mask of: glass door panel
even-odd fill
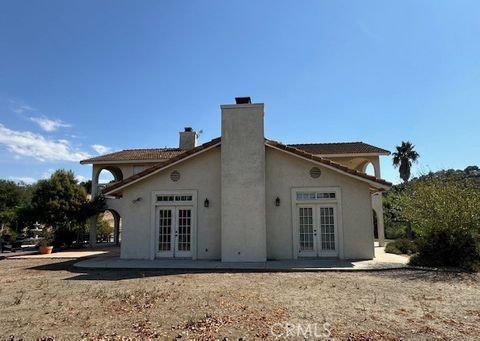
[[[316,232],[314,226],[314,207],[298,206],[299,232],[299,255],[306,257],[311,257],[316,255],[316,245],[315,240]]]

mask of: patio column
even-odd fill
[[[381,192],[377,192],[377,193],[372,194],[372,207],[375,212],[376,212],[377,218],[377,224],[378,238],[379,246],[384,246],[385,242],[384,226],[383,205],[383,197]]]
[[[90,247],[92,247],[92,248],[96,246],[96,227],[97,215],[96,215],[90,218],[90,236],[89,234]]]

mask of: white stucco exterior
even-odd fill
[[[356,173],[288,149],[284,150],[266,142],[264,136],[264,104],[239,104],[222,106],[222,138],[206,148],[196,147],[184,157],[148,172],[151,163],[134,162],[100,163],[93,166],[93,188],[95,192],[99,170],[106,168],[115,169],[118,176],[126,180],[108,192],[107,208],[118,212],[122,220],[121,259],[153,259],[161,257],[187,257],[194,260],[255,261],[296,259],[303,257],[332,257],[344,259],[370,259],[374,257],[373,208],[380,217],[378,227],[383,238],[383,212],[381,208],[381,196],[375,193],[388,187],[375,179],[360,176]],[[172,240],[180,240],[178,215],[161,219],[160,212],[188,210],[188,219],[182,221],[189,231],[187,252],[180,250],[164,252],[159,245],[160,233],[169,223],[173,224]],[[353,170],[360,170],[369,162],[373,163],[376,173],[380,174],[378,154],[358,157],[335,156],[331,158]],[[134,176],[135,169],[144,164],[147,173]],[[183,196],[186,201],[163,201],[176,196]],[[312,167],[317,167],[321,174],[317,178],[311,174]],[[314,238],[313,249],[305,242],[303,238]],[[304,193],[314,193],[315,199],[304,200]]]

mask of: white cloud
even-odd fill
[[[41,175],[41,179],[49,179],[55,171],[55,170],[51,168],[43,172],[42,177]]]
[[[36,123],[40,126],[41,129],[48,132],[52,132],[56,130],[61,127],[71,127],[71,125],[63,122],[59,120],[51,120],[44,116],[40,117],[30,117],[30,120]]]
[[[27,157],[32,157],[41,161],[78,161],[91,157],[88,153],[79,150],[72,147],[69,141],[65,140],[57,140],[45,138],[44,136],[27,131],[24,132],[11,130],[0,124],[0,143],[6,146],[8,150],[16,156]]]
[[[89,180],[84,176],[80,175],[76,175],[75,177],[78,182],[83,182]]]
[[[111,148],[103,145],[97,144],[95,144],[91,146],[98,154],[103,154],[107,153],[111,151]]]
[[[37,180],[37,179],[30,177],[16,177],[10,176],[9,179],[14,181],[17,182],[22,182],[26,184],[32,184],[36,182]]]
[[[20,114],[21,114],[28,111],[36,111],[36,109],[27,105],[21,105],[17,107],[13,109],[12,109],[15,113]]]

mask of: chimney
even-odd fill
[[[185,150],[190,150],[194,148],[198,145],[198,136],[196,132],[190,127],[185,127],[183,132],[180,132],[180,137],[179,148]]]
[[[230,105],[222,105],[221,168],[221,233],[222,261],[266,261],[266,223],[265,190],[265,151],[264,128],[264,104],[252,104],[249,97],[236,98],[236,104]]]

